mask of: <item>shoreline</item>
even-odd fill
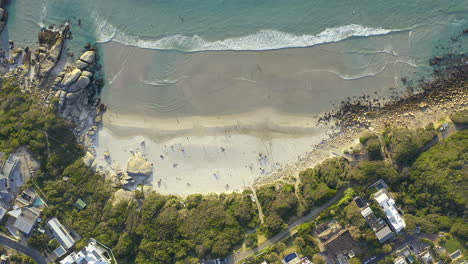
[[[314,166],[332,156],[342,156],[345,150],[357,145],[360,135],[367,131],[380,131],[389,123],[396,126],[421,127],[445,117],[450,113],[467,108],[466,80],[464,70],[467,66],[463,64],[463,55],[457,69],[447,72],[447,76],[434,75],[435,79],[420,86],[423,92],[408,95],[392,101],[382,97],[377,106],[367,106],[366,96],[351,99],[329,113],[322,113],[321,118],[289,115],[275,112],[270,109],[264,109],[249,113],[211,117],[155,118],[116,115],[108,111],[104,116],[104,135],[111,144],[121,146],[120,150],[110,152],[114,160],[110,161],[100,158],[108,149],[103,148],[99,141],[102,135],[98,138],[96,162],[101,171],[109,175],[117,163],[118,171],[125,167],[126,157],[133,151],[142,152],[150,162],[155,164],[154,173],[146,183],[154,190],[166,194],[174,194],[183,196],[194,193],[223,193],[237,191],[286,179],[296,178],[300,171]],[[167,155],[173,164],[164,164]],[[178,165],[187,167],[177,172]],[[174,147],[181,153],[175,155]],[[193,182],[199,183],[198,188]]]
[[[466,61],[467,55],[458,55],[448,54],[447,56],[433,59],[431,63],[434,68],[433,80],[419,84],[422,92],[403,97],[393,101],[389,101],[382,106],[376,106],[363,110],[362,105],[368,104],[364,97],[353,102],[343,102],[340,108],[322,116],[320,123],[334,123],[343,129],[329,138],[325,143],[318,146],[297,163],[286,167],[283,171],[279,171],[267,179],[257,182],[256,186],[271,183],[281,179],[290,174],[296,174],[303,170],[314,166],[326,159],[323,153],[343,153],[344,149],[356,146],[359,142],[359,136],[368,131],[372,132],[381,131],[388,125],[393,126],[406,127],[413,129],[427,126],[430,122],[438,125],[453,113],[468,108],[468,65]]]

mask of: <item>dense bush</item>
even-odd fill
[[[286,222],[293,216],[297,215],[298,201],[295,194],[294,186],[286,185],[278,189],[273,185],[260,187],[257,191],[257,196],[262,207],[265,218],[265,223],[261,226],[261,230],[267,237],[271,237],[283,229],[287,227]]]
[[[325,161],[313,168],[307,169],[303,171],[299,174],[300,182],[300,193],[307,208],[310,208],[314,206],[319,205],[328,200],[336,194],[338,188],[344,186],[347,182],[347,173],[349,169],[349,165],[345,159],[340,157],[341,158],[333,158],[325,160]]]
[[[420,128],[415,130],[411,130],[406,128],[391,129],[387,128],[387,129],[383,134],[384,141],[387,147],[391,153],[396,164],[401,167],[407,166],[411,164],[417,157],[422,151],[422,148],[434,138],[438,135],[432,124],[424,129]]]
[[[462,110],[464,111],[457,112],[451,115],[450,118],[456,125],[467,125],[468,123],[468,110]]]

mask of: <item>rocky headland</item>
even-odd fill
[[[73,59],[74,55],[66,45],[71,35],[69,22],[63,25],[44,28],[38,33],[38,47],[33,51],[28,47],[22,48],[14,47],[14,42],[10,41],[10,51],[4,52],[0,70],[4,73],[4,78],[14,78],[24,93],[29,93],[41,98],[44,106],[53,108],[56,113],[72,123],[74,128],[73,132],[80,144],[84,147],[85,153],[83,160],[86,165],[98,170],[94,163],[96,153],[94,148],[95,142],[106,106],[100,102],[99,95],[103,85],[101,67],[98,63],[99,59],[97,47],[87,44],[77,60]],[[148,164],[144,157],[140,153],[135,153],[134,157],[130,158],[127,172],[115,167],[112,173],[108,172],[104,173],[112,181],[115,188],[132,185],[137,182],[141,182],[152,173],[152,164]]]

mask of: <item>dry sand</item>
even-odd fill
[[[315,127],[315,120],[310,117],[298,117],[276,114],[270,110],[265,109],[257,112],[235,117],[231,116],[208,117],[184,118],[177,121],[169,118],[128,117],[109,112],[104,116],[103,127],[96,143],[97,164],[101,166],[101,170],[109,169],[117,164],[124,170],[132,151],[142,152],[154,165],[153,177],[147,181],[160,193],[180,194],[239,191],[253,185],[255,181],[271,174],[288,164],[296,162],[300,155],[312,150],[314,146],[324,139],[329,127]],[[103,158],[106,151],[110,151],[112,160],[110,164]],[[264,119],[265,114],[272,119]],[[139,135],[129,137],[123,135]]]

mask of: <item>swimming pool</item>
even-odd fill
[[[43,200],[40,198],[36,198],[33,204],[33,206],[36,206],[37,207],[44,204]]]

